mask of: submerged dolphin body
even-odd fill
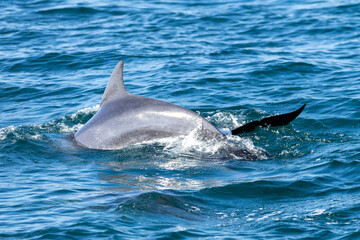
[[[133,95],[126,90],[123,81],[123,61],[120,61],[113,71],[102,98],[99,111],[74,135],[75,140],[81,145],[93,149],[120,149],[132,145],[154,140],[170,137],[182,136],[187,135],[194,130],[199,129],[202,134],[211,137],[224,136],[218,129],[205,119],[192,111],[176,105],[162,101],[140,96]],[[306,105],[296,111],[286,114],[265,118],[260,121],[255,121],[233,130],[231,134],[236,135],[253,130],[258,126],[281,126],[287,124],[296,118],[301,112]]]

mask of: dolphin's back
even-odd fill
[[[85,147],[96,149],[117,149],[147,141],[169,137],[179,136],[188,134],[193,130],[198,128],[221,134],[218,129],[206,120],[197,114],[185,108],[166,102],[149,98],[133,95],[127,92],[124,86],[122,76],[122,70],[123,64],[121,61],[115,68],[104,93],[99,111],[75,134],[75,140]]]

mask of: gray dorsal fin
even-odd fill
[[[125,88],[123,80],[123,68],[124,62],[120,61],[116,66],[112,73],[103,95],[100,105],[102,105],[107,101],[111,99],[115,98],[128,93],[126,89]]]

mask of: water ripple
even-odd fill
[[[356,1],[306,1],[301,3],[282,0],[240,2],[234,1],[91,1],[63,1],[30,0],[24,1],[0,2],[0,120],[0,201],[0,223],[3,227],[0,238],[19,239],[83,238],[99,239],[110,238],[132,239],[189,238],[270,239],[289,238],[354,239],[359,237],[359,121],[359,55],[360,4]],[[290,111],[306,103],[305,111],[290,125],[277,128],[262,128],[240,137],[228,137],[229,144],[202,140],[192,136],[147,144],[114,151],[98,151],[80,148],[68,138],[94,115],[113,67],[121,59],[125,60],[125,84],[131,93],[163,100],[189,108],[203,116],[225,133],[249,121]],[[251,149],[249,158],[226,154],[225,147]],[[263,161],[252,161],[254,155]]]

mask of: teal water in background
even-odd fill
[[[360,3],[356,1],[246,1],[101,1],[64,1],[31,0],[27,1],[0,1],[0,239],[301,239],[360,239],[360,67]],[[197,112],[225,132],[246,122],[274,114],[292,111],[306,103],[306,109],[293,123],[284,127],[264,129],[231,140],[248,148],[259,147],[273,154],[272,158],[256,161],[220,154],[218,146],[200,141],[193,136],[110,151],[97,151],[76,147],[67,138],[95,114],[111,72],[119,60],[125,60],[125,83],[129,91],[135,94],[163,100],[183,106]]]

